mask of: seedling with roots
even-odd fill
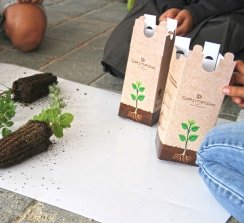
[[[51,106],[44,110],[38,115],[33,118],[33,120],[29,120],[26,124],[22,126],[15,131],[10,134],[6,137],[0,139],[0,168],[5,168],[14,165],[23,161],[33,156],[46,151],[52,143],[49,138],[53,135],[60,139],[63,135],[63,129],[72,127],[70,125],[74,118],[72,114],[68,113],[63,113],[62,110],[65,104],[60,96],[60,92],[59,88],[55,85],[49,87],[50,96],[52,100],[51,101]],[[0,105],[0,110],[2,107]]]
[[[181,125],[182,129],[186,130],[186,135],[179,134],[179,137],[180,141],[185,142],[185,145],[184,150],[182,154],[177,154],[179,153],[174,154],[173,159],[177,160],[178,161],[183,163],[187,163],[191,161],[192,159],[192,157],[191,156],[187,156],[186,154],[188,143],[189,142],[193,142],[197,140],[198,136],[199,135],[193,134],[191,134],[191,132],[195,132],[194,133],[198,131],[200,127],[196,125],[195,121],[191,120],[188,120],[187,123],[181,123]]]
[[[132,87],[136,92],[136,94],[131,94],[131,98],[134,102],[135,100],[135,110],[134,112],[130,111],[128,114],[128,116],[132,118],[137,121],[143,120],[142,119],[142,115],[139,115],[137,111],[138,111],[138,101],[143,101],[145,97],[145,95],[139,93],[143,93],[145,89],[145,88],[140,81],[135,82],[137,83],[132,83]]]

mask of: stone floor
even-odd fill
[[[114,28],[127,13],[126,4],[121,0],[45,0],[44,3],[48,18],[48,25],[46,37],[41,47],[37,50],[28,54],[22,53],[13,48],[7,39],[0,33],[0,62],[5,63],[11,63],[27,67],[45,72],[51,72],[60,77],[64,78],[96,87],[119,92],[121,91],[123,82],[103,72],[100,62],[102,57],[104,44],[109,35]],[[95,221],[37,201],[27,197],[4,190],[0,188],[0,223],[86,223]],[[223,118],[235,119],[239,110],[234,107],[231,111],[222,108],[221,114]],[[232,217],[228,222],[236,222]]]

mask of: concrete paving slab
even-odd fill
[[[50,14],[57,14],[54,12],[58,12],[58,14],[67,18],[73,18],[81,15],[87,12],[92,11],[98,8],[100,8],[108,4],[108,1],[104,0],[92,0],[86,1],[69,0],[65,1],[57,2],[57,4],[50,5],[47,9],[47,13]],[[51,23],[52,25],[54,24],[52,23]]]
[[[44,203],[38,202],[36,202],[35,205],[31,206],[25,213],[25,215],[21,217],[23,218],[17,223],[96,223],[96,221],[81,216],[64,210]]]
[[[241,110],[235,103],[233,103],[230,97],[226,97],[224,101],[220,111],[219,116],[221,118],[233,121],[236,121],[240,113],[240,109]]]
[[[123,80],[113,76],[107,73],[105,74],[104,74],[99,78],[95,81],[91,83],[91,86],[99,88],[108,90],[117,92],[121,92],[122,90],[123,84]]]
[[[110,4],[109,4],[104,7],[90,12],[83,16],[86,18],[88,18],[92,20],[106,21],[111,22],[119,23],[125,16],[128,13],[124,3],[118,2],[114,2]]]
[[[101,63],[102,58],[103,54],[103,47],[105,43],[108,34],[105,34],[98,37],[83,47],[78,48],[70,53],[66,55],[62,58],[40,69],[43,71],[48,72],[52,72],[61,77],[69,80],[76,81],[80,83],[89,84],[93,82],[99,78],[103,73],[103,69]]]
[[[75,42],[69,42],[55,39],[47,38],[49,37],[45,38],[41,46],[38,50],[38,52],[36,51],[33,52],[33,54],[47,56],[47,57],[51,57],[53,59],[58,58],[62,56],[76,48],[79,44]],[[61,46],[63,47],[60,47]]]
[[[16,50],[14,48],[11,50],[5,50],[1,52],[0,53],[0,59],[1,63],[11,63],[22,66],[35,69],[39,69],[39,67],[43,66],[49,62],[51,58],[52,57],[37,54],[34,52],[33,52],[26,54]]]
[[[22,215],[23,212],[30,206],[31,206],[34,200],[30,198],[2,189],[0,189],[0,222],[3,223],[7,223],[12,222]],[[1,177],[0,175],[0,180],[5,180]]]
[[[112,27],[112,25],[110,24],[94,22],[90,22],[89,21],[88,26],[86,22],[80,22],[76,20],[72,20],[67,22],[66,22],[57,27],[52,27],[47,30],[46,38],[47,37],[48,38],[70,42],[74,42],[78,44],[80,44],[92,38],[100,33],[104,32]]]
[[[96,67],[95,69],[90,67],[85,64],[75,61],[68,59],[63,59],[49,65],[42,69],[41,70],[45,72],[51,72],[60,77],[70,80],[89,85],[89,83],[93,82],[93,81],[101,76],[103,72],[101,67]]]

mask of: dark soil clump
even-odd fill
[[[29,158],[33,156],[48,150],[48,148],[51,144],[49,138],[51,137],[52,133],[51,129],[46,123],[37,121],[29,121],[23,126],[5,138],[0,139],[0,167],[8,167],[20,163],[20,162]]]
[[[41,74],[36,74],[28,77],[17,79],[19,80],[14,81],[12,87],[12,91],[14,95],[14,100],[17,101],[24,103],[31,103],[40,98],[47,96],[49,92],[48,86],[54,84],[52,83],[57,83],[57,77],[55,76],[51,73],[39,73]]]

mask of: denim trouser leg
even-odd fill
[[[197,156],[197,163],[199,166],[199,172],[211,192],[218,201],[225,209],[242,223],[244,223],[244,122],[238,122],[219,126],[210,131],[202,144]]]

